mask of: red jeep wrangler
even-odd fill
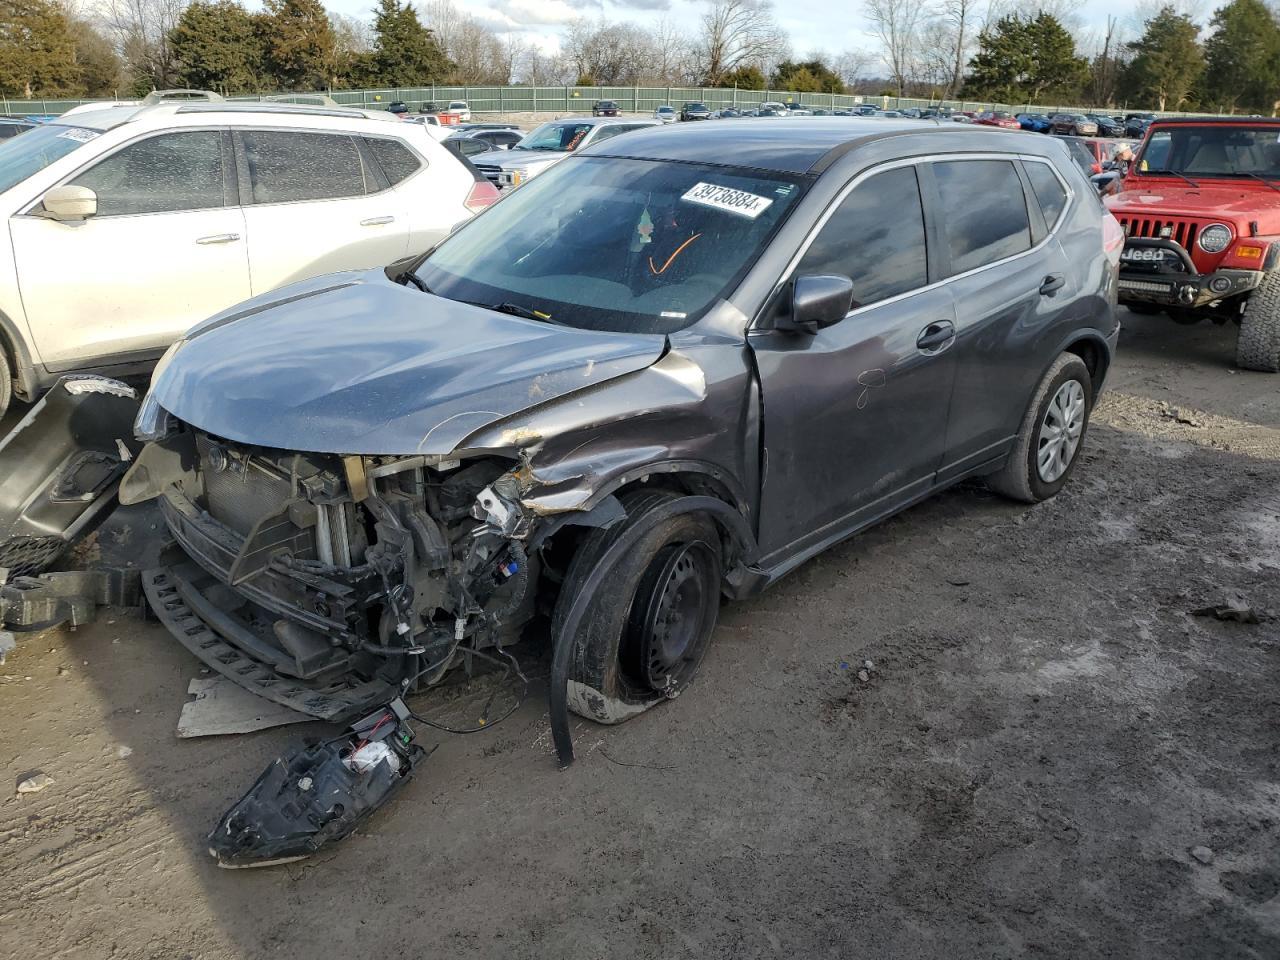
[[[1237,364],[1244,369],[1280,372],[1280,234],[1280,118],[1180,118],[1154,121],[1118,191],[1104,201],[1127,233],[1119,273],[1119,300],[1135,312],[1152,314],[1165,311],[1179,323],[1195,323],[1207,316],[1221,325],[1229,320],[1238,323]]]

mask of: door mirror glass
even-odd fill
[[[95,215],[97,211],[97,196],[93,190],[84,186],[66,185],[53,188],[45,194],[42,201],[43,215],[59,221],[81,221]]]
[[[777,324],[782,329],[811,334],[840,321],[850,312],[853,300],[853,281],[846,276],[804,276],[796,278],[793,287],[791,314]]]

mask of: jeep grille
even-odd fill
[[[1189,251],[1193,249],[1193,245],[1200,228],[1196,221],[1183,219],[1153,219],[1122,216],[1116,217],[1124,229],[1127,237],[1166,239],[1170,240]]]

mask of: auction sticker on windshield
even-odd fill
[[[101,135],[97,132],[89,129],[76,127],[71,127],[57,134],[58,138],[73,140],[82,143],[87,143]]]
[[[764,212],[772,203],[772,199],[736,189],[703,182],[698,182],[682,196],[682,200],[698,204],[754,219]]]

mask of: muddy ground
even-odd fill
[[[21,774],[40,768],[56,780],[43,792],[0,800],[0,956],[55,958],[135,958],[556,957],[1193,958],[1280,957],[1280,622],[1222,623],[1190,612],[1237,594],[1264,614],[1280,614],[1280,378],[1231,371],[1232,331],[1130,316],[1109,398],[1096,414],[1084,462],[1061,497],[1030,510],[969,487],[945,494],[805,566],[765,596],[726,609],[702,675],[686,696],[620,728],[575,723],[580,763],[557,772],[541,698],[483,736],[445,738],[414,784],[361,833],[313,861],[261,871],[216,870],[201,841],[215,820],[301,727],[202,741],[176,740],[176,716],[198,664],[155,626],[114,610],[89,629],[27,637],[0,670],[0,757],[8,794]]]

